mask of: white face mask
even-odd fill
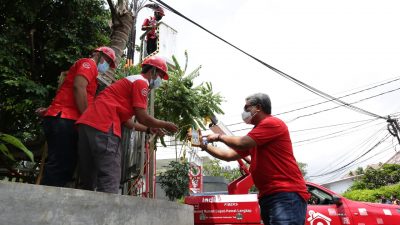
[[[109,69],[109,65],[105,60],[103,63],[99,63],[97,66],[98,72],[103,73],[104,73]]]
[[[251,122],[253,118],[257,113],[256,111],[253,115],[252,115],[250,111],[245,111],[243,112],[242,113],[242,117],[243,121],[247,124],[251,124]]]
[[[150,86],[149,84],[150,89],[155,89],[161,86],[162,82],[162,78],[161,80],[160,76],[156,76],[158,77],[155,79],[151,79],[150,82]]]

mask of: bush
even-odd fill
[[[189,163],[185,161],[181,163],[172,160],[169,164],[168,169],[165,173],[161,173],[159,177],[161,186],[165,192],[167,197],[172,201],[179,199],[189,194],[189,174],[188,176],[189,168]]]
[[[399,184],[387,186],[384,186],[377,189],[371,189],[373,190],[368,189],[360,190],[351,190],[344,193],[343,196],[349,199],[357,201],[374,202],[379,202],[381,196],[386,196],[384,197],[389,198],[391,195],[400,196],[400,182]]]

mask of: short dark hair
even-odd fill
[[[148,72],[149,70],[153,68],[153,66],[147,64],[143,64],[145,65],[142,65],[142,69],[141,73],[143,73],[143,74]]]
[[[271,114],[271,102],[270,98],[267,94],[261,93],[257,93],[249,96],[245,99],[250,105],[255,105],[253,106],[260,105],[262,110],[262,111],[268,114]]]

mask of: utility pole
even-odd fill
[[[396,137],[400,145],[400,139],[399,134],[400,128],[397,120],[396,119],[392,119],[389,115],[388,118],[387,122],[389,123],[388,125],[388,129],[389,133]]]

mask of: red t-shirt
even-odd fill
[[[149,90],[149,82],[141,75],[131,75],[116,82],[108,87],[97,96],[93,104],[89,106],[76,123],[79,124],[85,124],[104,132],[108,132],[111,127],[113,127],[113,133],[119,137],[121,137],[121,124],[132,118],[134,114],[134,108],[140,108],[147,109],[147,97]]]
[[[149,17],[151,18],[146,18],[143,23],[142,27],[145,26],[154,26],[158,23],[157,22],[155,18],[156,17]],[[146,34],[147,40],[150,38],[151,39],[155,39],[157,37],[156,34],[156,28],[154,28],[151,30]]]
[[[96,63],[92,59],[88,58],[84,58],[77,61],[72,65],[67,74],[63,82],[51,104],[48,108],[45,116],[55,116],[61,112],[61,118],[76,120],[80,117],[80,113],[77,107],[73,90],[74,80],[76,76],[83,76],[87,80],[88,84],[86,88],[88,105],[93,102],[97,87],[97,77],[98,73]]]
[[[252,138],[257,144],[257,146],[249,150],[244,151],[236,150],[242,157],[251,155],[251,160],[250,171],[256,187],[259,191],[259,197],[281,192],[297,192],[307,201],[310,196],[306,187],[305,181],[297,164],[293,154],[292,145],[288,129],[285,123],[281,120],[272,116],[267,116],[246,135]]]

